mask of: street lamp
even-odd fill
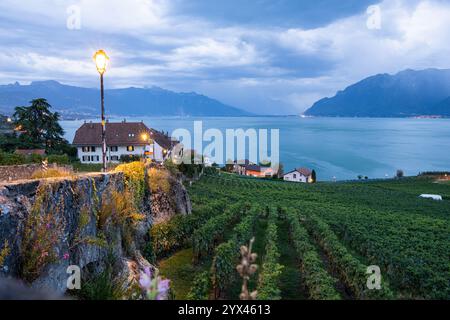
[[[95,64],[96,62],[96,67],[100,75],[101,95],[101,114],[102,136],[102,168],[103,172],[107,172],[106,161],[106,122],[105,118],[104,99],[104,85],[103,76],[106,71],[107,66],[109,58],[104,50],[100,50],[95,53],[94,58]]]
[[[154,147],[154,142],[151,138],[151,132],[150,135],[146,133],[143,133],[141,136],[141,138],[144,142],[150,144],[148,145],[152,145],[153,143],[153,149],[152,151],[153,155],[153,160],[155,160],[155,156],[154,151],[155,153]],[[144,147],[144,155],[146,158],[146,154],[145,146]]]

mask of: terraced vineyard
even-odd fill
[[[239,259],[239,248],[255,236],[254,250],[258,255],[259,269],[250,282],[251,289],[258,289],[258,299],[450,299],[450,185],[436,183],[427,179],[406,179],[395,181],[332,183],[320,183],[313,185],[294,184],[275,181],[249,179],[226,174],[204,177],[189,188],[194,208],[193,216],[179,217],[152,229],[152,245],[163,275],[171,278],[175,299],[238,299],[242,283],[236,270]],[[368,266],[379,266],[382,275],[381,289],[368,289]],[[440,202],[418,198],[420,193],[434,193],[443,195],[445,200]]]

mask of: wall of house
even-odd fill
[[[159,162],[165,161],[164,160],[163,149],[159,144],[155,142],[154,145],[153,149],[154,155],[154,159]]]
[[[78,147],[78,157],[81,163],[92,163],[97,164],[102,163],[102,146],[95,146],[95,152],[83,152],[82,147]],[[108,147],[107,153],[108,161],[109,163],[112,156],[119,156],[119,160],[122,155],[132,155],[143,156],[145,151],[145,146],[135,146],[134,151],[130,152],[127,150],[127,146],[118,146],[118,152],[111,152]],[[83,156],[95,156],[94,161],[89,161],[83,160]],[[96,160],[98,156],[98,161]]]
[[[107,156],[109,162],[117,162],[110,159],[114,156],[118,156],[119,160],[122,155],[130,155],[143,156],[146,150],[153,150],[154,154],[154,158],[150,156],[151,159],[155,159],[156,161],[160,162],[164,161],[164,157],[163,148],[159,144],[155,143],[154,145],[144,146],[135,146],[135,150],[131,152],[127,151],[127,146],[118,146],[118,152],[111,152],[108,147]],[[78,157],[82,163],[92,163],[97,164],[102,163],[102,146],[95,146],[95,152],[83,152],[82,147],[78,147]],[[87,161],[83,160],[83,156],[95,156],[94,161]],[[96,160],[98,156],[98,161]]]

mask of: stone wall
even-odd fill
[[[13,181],[30,179],[35,172],[42,169],[42,164],[28,164],[26,165],[2,166],[0,166],[0,182],[9,182]],[[59,167],[55,164],[49,164],[48,167],[53,168]],[[67,169],[72,170],[72,166],[63,166]]]

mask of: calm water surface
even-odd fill
[[[280,157],[286,172],[296,167],[308,167],[316,169],[319,180],[332,180],[334,176],[339,180],[355,179],[359,175],[375,178],[392,177],[398,168],[404,170],[407,175],[415,175],[423,171],[450,170],[450,119],[384,119],[328,118],[270,117],[214,118],[139,118],[128,118],[127,121],[143,121],[150,127],[172,133],[175,129],[184,128],[192,132],[194,121],[202,120],[204,129],[215,128],[222,130],[224,134],[226,129],[280,129]],[[76,129],[85,121],[63,121],[62,125],[66,132],[66,139],[72,142]],[[121,119],[110,119],[114,122],[123,120]]]

